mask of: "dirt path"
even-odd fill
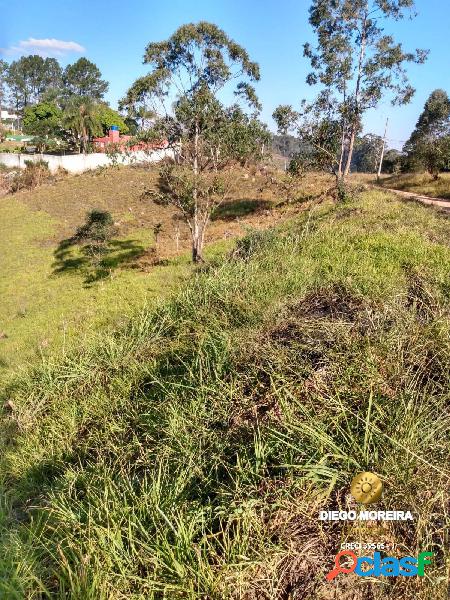
[[[445,199],[426,196],[410,192],[399,190],[392,188],[388,188],[381,186],[375,186],[379,189],[386,191],[392,192],[407,199],[410,199],[418,201],[424,204],[436,206],[445,211],[450,213],[450,200],[445,200]]]

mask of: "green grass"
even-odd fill
[[[123,320],[137,308],[166,293],[178,283],[188,270],[187,260],[174,260],[167,266],[155,267],[148,274],[138,269],[126,268],[131,260],[153,245],[152,233],[140,228],[112,241],[107,256],[103,257],[104,269],[92,269],[90,258],[82,257],[77,247],[69,247],[63,255],[55,255],[57,244],[51,239],[59,226],[59,221],[43,211],[33,211],[14,197],[9,197],[0,203],[0,251],[2,258],[2,276],[0,280],[0,331],[2,335],[0,342],[0,371],[6,376],[11,370],[40,356],[69,347],[75,336],[77,345],[103,326]]]
[[[63,356],[54,355],[10,383],[3,396],[8,401],[2,420],[0,479],[4,488],[0,508],[0,596],[7,598],[97,600],[185,598],[195,600],[321,598],[445,599],[447,595],[445,533],[449,523],[449,472],[450,274],[449,221],[429,208],[403,203],[381,192],[370,192],[338,208],[324,204],[273,231],[249,233],[226,257],[219,255],[171,298],[135,314],[128,324]],[[342,541],[394,542],[400,555],[431,549],[435,559],[425,578],[385,578],[373,581],[343,575],[329,585],[324,578]],[[377,471],[386,486],[381,508],[413,511],[415,524],[390,523],[376,527],[322,524],[317,520],[318,510],[352,507],[348,494],[351,478],[361,470]]]

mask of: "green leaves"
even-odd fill
[[[83,57],[63,70],[55,58],[43,58],[37,55],[31,55],[22,57],[8,66],[4,61],[0,61],[0,100],[8,88],[9,98],[16,110],[21,111],[28,106],[42,102],[56,103],[61,107],[68,98],[75,96],[89,97],[98,100],[102,99],[108,88],[108,83],[101,79],[101,72],[95,64]]]
[[[275,110],[272,115],[273,118],[277,125],[280,134],[287,134],[289,130],[293,129],[296,125],[299,117],[299,113],[293,109],[291,105],[279,105]]]
[[[313,139],[321,136],[320,129],[330,130],[326,123],[337,124],[340,131],[335,141],[340,140],[339,156],[331,160],[333,152],[330,144],[326,144],[326,152],[320,154],[330,156],[329,166],[339,179],[349,174],[356,137],[361,129],[362,117],[366,111],[377,106],[385,95],[390,96],[392,104],[400,105],[409,103],[415,91],[408,81],[405,65],[411,62],[421,64],[427,59],[427,51],[405,52],[400,44],[390,36],[383,34],[383,22],[388,19],[402,19],[414,5],[414,0],[312,0],[309,21],[317,37],[317,43],[314,48],[309,42],[303,45],[303,55],[311,62],[312,72],[308,74],[306,80],[309,85],[320,84],[323,88],[316,101],[315,119],[319,136],[312,136],[311,120],[302,128],[308,130],[313,147],[325,149],[323,143]],[[281,131],[286,130],[286,125],[282,122],[283,114],[278,115],[282,127]],[[321,120],[316,114],[325,110],[325,117]],[[324,98],[327,106],[324,110]]]
[[[101,79],[101,73],[96,65],[84,57],[65,68],[63,76],[65,91],[72,95],[87,97],[94,99],[101,100],[108,89],[109,85],[106,81]]]
[[[47,136],[52,135],[57,135],[60,133],[61,127],[62,112],[55,104],[43,102],[25,109],[23,120],[23,129],[25,133],[33,135],[43,135]]]
[[[21,110],[33,103],[39,102],[43,94],[51,89],[55,89],[59,87],[61,83],[61,69],[56,59],[52,58],[43,58],[37,55],[23,56],[18,60],[12,62],[9,66],[5,79],[8,87],[11,100],[14,104],[16,110]]]
[[[106,135],[110,129],[112,125],[116,125],[118,127],[121,134],[125,134],[128,133],[129,129],[122,116],[116,111],[111,108],[107,105],[102,103],[100,103],[96,106],[95,111],[96,115],[95,116],[98,121],[104,135]]]
[[[192,239],[192,255],[194,262],[201,261],[205,232],[213,211],[224,199],[226,186],[222,185],[220,171],[234,162],[244,163],[252,158],[259,159],[270,137],[266,127],[256,119],[261,107],[252,83],[260,78],[259,66],[249,58],[247,51],[227,36],[225,32],[214,24],[203,21],[182,25],[166,41],[148,43],[143,62],[152,66],[149,74],[136,80],[120,104],[132,115],[151,111],[152,123],[144,136],[153,141],[165,139],[175,149],[176,165],[161,168],[158,198],[161,202],[170,203],[180,211],[190,230]],[[232,82],[236,84],[235,90],[236,104],[226,107],[218,98],[218,92]],[[244,111],[239,102],[252,110],[251,117]]]
[[[408,155],[408,159],[411,165],[417,165],[426,168],[428,172],[437,178],[442,169],[448,167],[450,160],[450,100],[445,90],[437,89],[431,94],[426,102],[422,113],[410,138],[404,148]]]
[[[223,30],[211,23],[202,22],[183,25],[167,40],[148,44],[144,56],[144,63],[152,66],[153,70],[146,76],[139,78],[129,90],[122,104],[130,107],[136,103],[142,102],[147,98],[167,96],[171,93],[179,98],[185,96],[193,96],[199,88],[207,88],[215,93],[222,87],[235,78],[246,77],[253,81],[260,80],[259,65],[251,61],[246,50],[228,37]],[[247,95],[251,102],[256,106],[256,94]],[[243,92],[245,88],[241,86],[237,91]]]
[[[89,139],[94,135],[102,135],[102,128],[97,111],[98,107],[90,98],[75,96],[68,104],[65,108],[63,123],[64,127],[70,131],[73,139],[73,143],[77,145],[80,150],[86,151]]]

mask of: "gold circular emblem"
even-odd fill
[[[351,493],[355,500],[364,504],[370,504],[379,501],[382,493],[383,485],[378,476],[370,472],[363,472],[356,475],[351,482]]]

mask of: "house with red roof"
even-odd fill
[[[136,151],[155,150],[160,150],[168,148],[169,144],[167,140],[164,140],[160,142],[140,142],[130,145],[129,143],[133,136],[125,135],[120,135],[118,126],[112,125],[107,136],[93,138],[93,144],[96,151],[104,153],[108,151],[108,147],[114,147],[120,150]]]

